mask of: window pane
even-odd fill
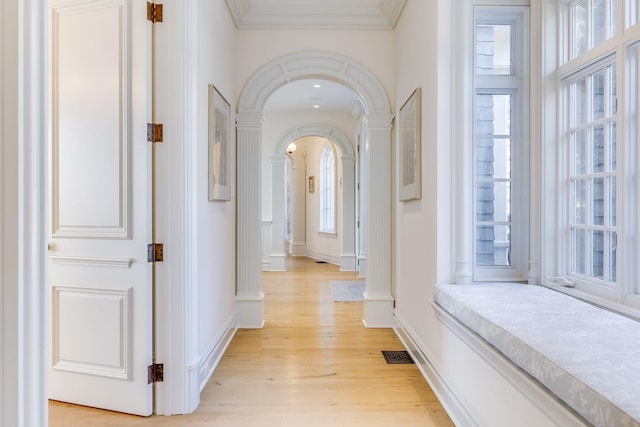
[[[476,74],[481,75],[512,75],[511,62],[511,25],[487,25],[483,24],[476,27]]]
[[[617,0],[610,0],[610,4],[609,27],[609,38],[617,34]],[[632,1],[630,3],[634,1],[632,0]]]
[[[507,94],[478,94],[476,97],[476,135],[501,135],[506,136],[510,135],[511,119],[511,95]]]
[[[476,185],[476,218],[478,222],[509,222],[511,218],[510,203],[511,196],[510,192],[511,186],[510,182],[478,182]]]
[[[604,178],[596,178],[592,180],[593,186],[593,200],[592,204],[593,208],[593,225],[604,225]]]
[[[573,84],[573,108],[574,114],[573,118],[574,122],[573,125],[578,126],[586,123],[587,119],[587,101],[587,88],[586,79],[581,79]]]
[[[605,71],[601,70],[593,74],[592,79],[592,94],[593,120],[601,119],[604,115],[605,84]]]
[[[607,233],[609,244],[609,270],[608,281],[615,284],[617,277],[617,233],[613,232],[609,232]]]
[[[510,226],[506,225],[480,225],[476,227],[476,264],[482,266],[508,266],[511,264],[510,255]]]
[[[585,225],[587,216],[587,181],[583,179],[574,181],[573,187],[574,209],[574,213],[573,218],[574,224]]]
[[[606,0],[593,0],[592,16],[593,24],[593,41],[592,46],[596,46],[602,42],[607,39],[606,28],[605,22],[607,17],[606,8]],[[612,1],[615,3],[616,0]]]
[[[596,230],[591,232],[592,242],[591,240],[592,251],[592,260],[591,277],[595,278],[604,279],[604,232],[602,231]]]
[[[608,116],[616,115],[617,111],[617,73],[616,64],[612,64],[607,70],[608,90],[609,99],[608,104]]]
[[[604,133],[604,127],[605,126],[601,125],[593,128],[592,134],[593,154],[592,152],[593,172],[595,173],[604,171],[604,154],[605,150]]]
[[[573,50],[572,58],[578,56],[586,51],[588,47],[587,42],[587,0],[583,0],[575,3],[572,9],[573,26],[572,30]]]
[[[609,171],[616,171],[617,163],[617,143],[616,145],[617,137],[617,127],[616,122],[610,122],[608,128],[609,128],[608,149],[608,163]]]
[[[586,271],[586,264],[585,260],[586,256],[586,231],[583,229],[572,229],[572,272],[581,275],[585,275]]]
[[[477,138],[476,143],[475,155],[476,161],[476,179],[509,179],[511,175],[511,146],[510,139],[504,138],[497,138],[493,139],[483,138]]]
[[[616,207],[617,199],[617,180],[615,176],[607,177],[608,185],[608,195],[609,203],[608,201],[609,217],[609,226],[613,227],[617,227],[617,205]]]
[[[586,131],[583,129],[578,131],[573,134],[574,148],[574,175],[582,175],[587,173],[587,154]]]

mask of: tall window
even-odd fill
[[[527,31],[527,7],[482,6],[475,8],[475,48],[474,155],[474,198],[475,202],[474,239],[475,247],[474,280],[524,280],[526,272],[527,228],[526,190],[527,178],[527,160],[526,91],[528,86],[527,67],[527,46],[524,42]]]
[[[320,193],[319,232],[336,234],[336,174],[335,157],[334,152],[331,146],[326,146],[322,151],[320,163]]]
[[[570,99],[569,108],[570,116],[569,137],[570,145],[568,182],[570,190],[568,200],[570,211],[569,217],[571,273],[601,285],[613,286],[616,282],[617,242],[618,231],[617,224],[617,158],[616,63],[611,59],[604,63],[599,63],[595,70],[568,80]]]
[[[638,123],[640,68],[640,38],[637,0],[580,0],[561,5],[560,34],[565,33],[571,49],[558,66],[557,72],[561,94],[558,111],[552,115],[558,117],[560,131],[556,143],[557,155],[548,159],[546,166],[557,178],[555,185],[557,194],[544,194],[550,206],[555,206],[555,212],[545,212],[546,217],[553,216],[555,239],[548,238],[544,243],[555,255],[546,272],[548,286],[567,285],[574,288],[565,291],[639,317],[640,297],[639,293],[640,267],[637,259],[640,254],[639,210],[640,163]],[[547,44],[547,50],[556,48]]]

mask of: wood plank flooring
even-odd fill
[[[367,329],[362,324],[363,306],[361,302],[333,302],[328,280],[355,280],[355,273],[339,272],[337,267],[329,264],[318,264],[306,258],[289,259],[289,271],[281,273],[263,273],[266,327],[260,330],[239,330],[201,396],[201,405],[193,415],[143,418],[50,401],[50,426],[258,426],[262,427],[337,426],[449,426],[453,424],[414,364],[388,365],[381,354],[381,350],[403,350],[402,345],[391,329]]]

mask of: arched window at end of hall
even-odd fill
[[[327,145],[323,148],[320,159],[319,172],[320,178],[319,211],[319,232],[332,234],[336,234],[336,161],[334,151],[332,145]]]

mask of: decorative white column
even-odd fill
[[[364,130],[361,123],[361,133],[358,137],[357,151],[358,163],[358,179],[356,185],[358,201],[358,209],[356,221],[356,225],[358,244],[357,263],[358,277],[363,278],[367,276],[366,240],[366,209],[367,167],[367,159],[364,153],[364,145],[363,138]]]
[[[238,313],[238,328],[261,328],[264,323],[264,295],[261,282],[261,185],[262,115],[258,113],[243,113],[236,116],[237,130],[237,155],[238,159],[237,182],[237,279],[236,302]]]
[[[275,156],[271,157],[272,173],[272,224],[271,228],[272,234],[271,239],[270,262],[270,271],[286,271],[285,235],[285,213],[286,209],[285,192],[285,183],[284,172],[285,158],[283,154],[282,156]]]
[[[394,300],[391,294],[391,153],[391,131],[393,115],[387,114],[369,114],[363,121],[365,129],[364,147],[367,167],[366,181],[367,243],[368,267],[364,306],[364,324],[368,327],[393,327],[393,304]]]
[[[469,142],[473,140],[473,102],[466,95],[473,92],[472,81],[465,76],[473,75],[473,63],[465,58],[473,58],[473,45],[466,42],[472,36],[464,24],[461,30],[457,32],[453,43],[455,52],[460,52],[454,69],[455,81],[459,82],[454,90],[453,95],[457,106],[456,113],[460,119],[459,124],[452,129],[452,138],[454,142],[453,156],[456,160],[452,183],[453,188],[456,189],[454,199],[455,224],[453,232],[455,246],[455,284],[470,284],[473,280],[473,211],[474,207],[472,191],[473,183],[473,151]],[[458,14],[462,22],[472,22],[472,18],[468,14],[472,8],[464,7],[457,7],[457,1],[454,5],[454,14]]]
[[[342,244],[340,258],[340,267],[341,271],[356,271],[355,239],[355,199],[356,195],[355,190],[355,156],[341,156],[342,172],[342,237]]]
[[[292,157],[293,163],[291,179],[292,215],[292,245],[292,256],[304,256],[306,249],[306,171],[305,162],[301,155],[295,154]]]

